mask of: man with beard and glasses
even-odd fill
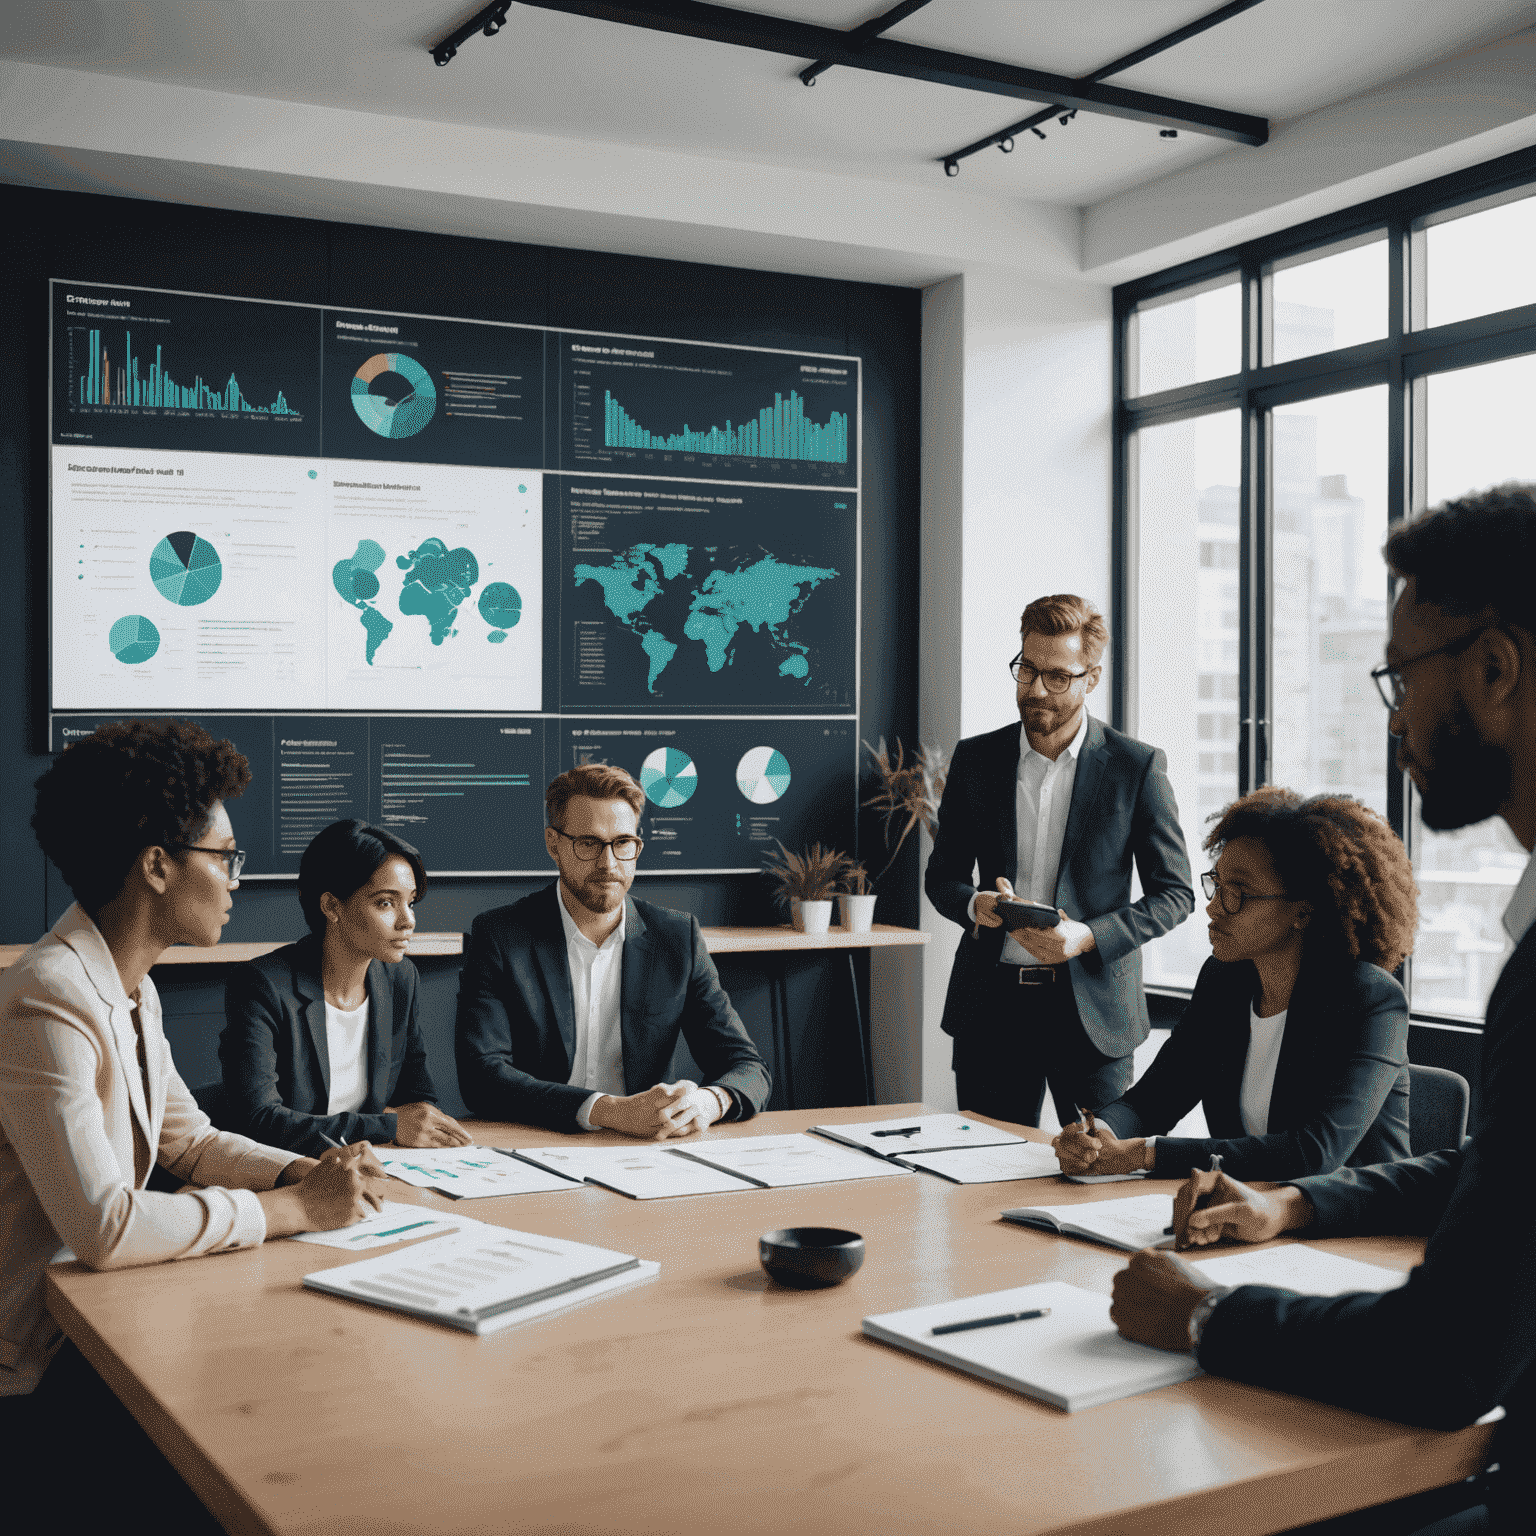
[[[770,1090],[769,1074],[720,984],[696,919],[627,896],[643,844],[638,830],[645,794],[627,772],[604,765],[584,765],[557,776],[546,789],[546,845],[559,874],[558,882],[516,903],[484,913],[474,920],[460,982],[456,1020],[456,1054],[462,1094],[475,1114],[573,1132],[603,1128],[657,1140],[694,1134],[718,1120],[746,1119],[765,1106]],[[681,1034],[701,1069],[705,1083],[661,1081]]]
[[[941,1026],[954,1040],[952,1061],[960,1109],[1037,1125],[1048,1081],[1062,1123],[1118,1099],[1132,1083],[1132,1053],[1151,1029],[1141,981],[1140,946],[1184,921],[1194,906],[1189,862],[1163,752],[1112,729],[1087,714],[1086,697],[1097,685],[1109,632],[1098,610],[1079,596],[1064,594],[1037,598],[1021,614],[1021,650],[1010,664],[1021,723],[959,742],[947,779],[924,888],[937,910],[966,929],[954,961]],[[1005,929],[998,903],[1016,894],[1057,910],[1055,926]],[[1141,878],[1142,898],[1131,901],[1132,864]]]
[[[1536,858],[1527,863],[1502,920],[1515,947],[1489,999],[1481,1049],[1479,1114],[1474,1136],[1459,1149],[1256,1189],[1217,1174],[1194,1175],[1178,1192],[1174,1222],[1193,1246],[1226,1238],[1257,1243],[1291,1230],[1311,1237],[1415,1232],[1428,1237],[1424,1260],[1400,1291],[1319,1299],[1264,1286],[1213,1289],[1189,1264],[1167,1252],[1144,1250],[1115,1279],[1112,1320],[1131,1339],[1169,1349],[1193,1349],[1205,1370],[1395,1420],[1444,1429],[1463,1427],[1498,1405],[1506,1410],[1494,1438],[1485,1501],[1436,1521],[1422,1534],[1528,1531],[1536,1501],[1536,1458],[1530,1454],[1536,1407],[1536,1204],[1530,1195],[1529,1098],[1536,1076]],[[1386,665],[1375,672],[1399,743],[1398,762],[1415,782],[1426,826],[1447,831],[1500,814],[1528,852],[1536,841],[1536,487],[1510,485],[1440,507],[1393,531],[1385,555],[1403,584],[1393,615]],[[1427,1519],[1437,1501],[1473,1498],[1460,1488],[1383,1510],[1373,1530],[1405,1531]]]

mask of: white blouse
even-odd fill
[[[1266,1135],[1274,1079],[1282,1045],[1287,1009],[1267,1018],[1260,1018],[1250,1004],[1250,1038],[1240,1090],[1240,1112],[1245,1131],[1250,1135]]]
[[[325,1006],[330,1077],[330,1085],[327,1112],[333,1114],[359,1110],[366,1099],[369,1084],[368,1035],[369,1000],[365,997],[360,1007],[344,1012],[327,1002]]]

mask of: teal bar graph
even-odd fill
[[[124,330],[122,357],[115,363],[108,354],[99,329],[89,330],[88,365],[78,376],[79,404],[84,405],[231,411],[273,415],[298,415],[280,389],[271,405],[257,405],[245,399],[233,372],[222,389],[215,389],[197,375],[190,385],[179,385],[166,371],[160,344],[155,346],[154,361],[145,366],[143,357],[133,351],[131,331]]]
[[[685,423],[680,432],[664,434],[640,426],[610,391],[605,390],[604,443],[606,447],[692,452],[719,455],[846,464],[848,460],[848,414],[833,410],[826,426],[806,418],[804,398],[792,389],[787,398],[776,391],[773,405],[761,408],[756,419],[735,426],[728,418],[724,426],[695,431]]]

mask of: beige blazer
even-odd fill
[[[163,1032],[158,994],[147,976],[138,991],[146,1073],[139,1070],[131,1004],[101,933],[76,904],[0,978],[0,1396],[31,1392],[63,1336],[44,1308],[43,1270],[53,1259],[76,1257],[96,1270],[133,1266],[258,1245],[266,1236],[265,1216],[253,1191],[270,1189],[295,1154],[214,1129],[176,1071]],[[147,1191],[145,1184],[156,1161],[176,1177],[206,1187],[176,1194]]]

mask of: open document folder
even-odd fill
[[[476,1334],[490,1333],[564,1309],[654,1277],[660,1265],[628,1255],[564,1239],[472,1223],[457,1232],[389,1254],[304,1276],[304,1287],[422,1317]]]

